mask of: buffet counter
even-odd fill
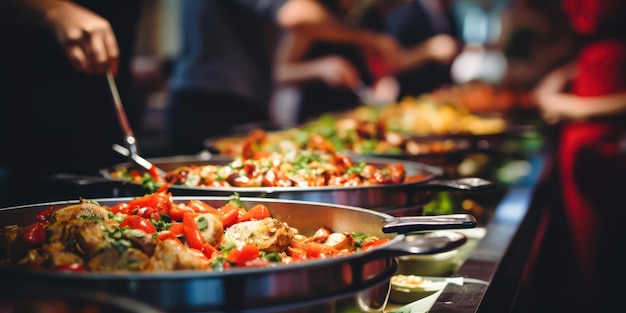
[[[531,167],[531,173],[509,188],[503,198],[494,209],[493,214],[486,224],[486,234],[459,269],[456,275],[464,278],[464,284],[447,284],[433,304],[429,312],[436,313],[455,312],[511,312],[533,254],[533,245],[540,235],[541,221],[545,218],[541,193],[547,190],[541,186],[547,182],[552,164],[550,152],[543,151],[529,156],[528,160]]]

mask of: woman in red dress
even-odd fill
[[[571,236],[575,274],[580,280],[577,287],[582,293],[582,299],[572,294],[572,301],[583,301],[576,309],[584,312],[599,311],[599,306],[613,307],[619,293],[620,278],[624,278],[624,265],[619,257],[626,238],[626,230],[623,223],[626,218],[626,29],[620,25],[626,17],[626,0],[562,0],[563,7],[576,31],[585,38],[586,42],[575,61],[550,73],[540,82],[535,91],[536,99],[545,120],[550,123],[563,123],[558,152],[558,163],[566,220]]]

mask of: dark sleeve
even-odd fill
[[[235,2],[241,7],[254,12],[260,15],[275,19],[280,9],[288,0],[218,0],[221,1],[231,2],[229,3]]]
[[[398,6],[390,12],[386,19],[386,29],[389,34],[395,37],[402,46],[406,47],[410,47],[420,43],[435,34],[429,21],[429,18],[421,6],[415,2],[410,2]]]

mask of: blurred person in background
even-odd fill
[[[626,239],[622,224],[626,217],[623,193],[626,187],[625,177],[626,173],[626,28],[622,27],[626,15],[626,2],[619,0],[565,0],[561,2],[575,30],[586,39],[574,61],[552,71],[534,88],[534,95],[545,120],[550,123],[559,123],[561,129],[557,162],[562,194],[566,238],[558,241],[556,249],[571,243],[571,252],[558,259],[548,257],[543,261],[554,266],[540,274],[539,280],[549,281],[557,277],[553,284],[540,283],[536,293],[543,300],[537,307],[547,312],[554,310],[576,312],[609,312],[614,310],[616,300],[623,296],[621,284],[626,277],[623,270],[621,246]],[[562,273],[571,264],[570,272]]]
[[[502,35],[500,39],[500,46],[507,60],[507,69],[500,85],[507,89],[522,92],[526,92],[530,90],[550,71],[572,59],[579,48],[578,36],[574,31],[565,13],[561,8],[560,1],[528,0],[511,0],[502,16]]]
[[[182,40],[182,49],[175,59],[170,85],[169,111],[172,151],[178,154],[196,154],[204,148],[204,142],[207,138],[246,131],[245,127],[236,127],[248,124],[248,129],[269,124],[269,103],[272,91],[273,57],[278,32],[288,29],[304,36],[323,37],[332,40],[351,40],[379,55],[394,54],[397,49],[395,41],[388,37],[346,28],[333,17],[328,10],[315,0],[232,1],[226,0],[189,0],[181,2]]]
[[[345,26],[390,36],[396,40],[401,48],[393,60],[383,59],[369,54],[358,45],[348,41],[340,42],[308,37],[287,32],[282,39],[277,54],[273,111],[280,115],[292,108],[291,119],[277,119],[280,123],[292,125],[304,122],[328,112],[338,112],[348,110],[363,104],[388,103],[394,102],[407,95],[418,95],[451,82],[449,70],[452,62],[460,50],[460,44],[453,35],[455,31],[448,1],[407,1],[403,0],[373,1],[347,1],[327,0],[322,2]]]
[[[130,63],[135,42],[135,29],[139,20],[142,2],[137,0],[116,0],[102,1],[92,0],[72,1],[50,0],[5,0],[0,3],[0,26],[4,31],[0,32],[0,65],[3,82],[0,88],[3,100],[0,110],[1,143],[0,166],[4,168],[5,177],[0,202],[34,201],[37,195],[45,191],[38,187],[39,180],[58,173],[83,174],[94,175],[100,169],[124,160],[111,149],[112,144],[123,142],[123,136],[115,112],[105,73],[109,69],[115,74],[122,100],[126,106],[131,124],[136,124],[141,114],[141,108],[135,103],[131,90]]]
[[[446,85],[453,83],[450,70],[453,62],[463,48],[463,44],[458,33],[458,27],[453,12],[453,6],[454,0],[412,0],[401,4],[389,10],[383,17],[384,32],[388,33],[398,40],[401,46],[407,49],[402,68],[396,70],[395,78],[397,79],[399,86],[397,101],[407,96],[418,96],[422,94],[431,92]]]

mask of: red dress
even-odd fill
[[[608,119],[570,123],[564,126],[561,137],[559,156],[561,177],[566,213],[570,223],[575,247],[575,254],[583,279],[589,279],[590,282],[600,278],[598,271],[615,270],[602,268],[607,260],[613,262],[611,253],[622,250],[615,248],[625,243],[614,242],[615,236],[626,232],[626,145],[626,117],[616,117]],[[576,96],[587,97],[607,95],[626,91],[626,42],[606,39],[590,44],[582,50],[578,60],[579,72],[572,83],[572,91]]]

